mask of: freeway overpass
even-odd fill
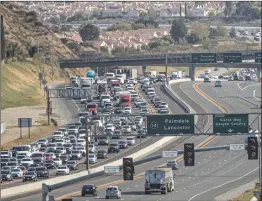
[[[162,66],[166,66],[166,72],[168,66],[181,66],[181,65],[189,67],[189,75],[193,80],[195,76],[195,67],[209,67],[211,63],[217,67],[244,68],[257,68],[259,73],[261,69],[261,52],[255,51],[233,51],[235,52],[211,53],[178,53],[147,55],[139,55],[111,57],[91,57],[76,59],[60,60],[60,68],[73,68],[96,67],[131,66],[141,66],[146,65],[155,66],[153,65]]]

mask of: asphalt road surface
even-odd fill
[[[239,186],[254,180],[258,175],[258,161],[248,161],[246,151],[230,151],[222,150],[220,151],[213,151],[197,153],[195,158],[196,162],[194,167],[184,167],[183,162],[180,162],[180,169],[176,172],[176,176],[175,180],[176,184],[175,191],[166,195],[144,195],[144,177],[142,173],[151,168],[164,164],[168,159],[161,159],[157,160],[137,166],[135,170],[137,175],[142,174],[142,175],[133,181],[121,182],[117,185],[122,189],[122,200],[131,200],[135,201],[142,200],[174,200],[181,201],[188,200],[210,201],[215,197]],[[247,91],[239,89],[238,82],[229,82],[225,81],[222,88],[215,88],[213,83],[200,83],[199,88],[226,108],[229,113],[245,113],[253,111],[251,104],[238,98],[233,101],[228,101],[232,98],[220,98],[220,96],[227,96],[235,93],[241,96],[250,93],[250,89],[257,89],[255,85],[251,86],[240,83],[240,86],[247,87]],[[172,87],[181,98],[194,108],[197,113],[219,113],[223,112],[219,108],[195,91],[193,87],[196,82],[184,82],[186,83],[174,84]],[[49,195],[54,195],[57,197],[63,196],[67,191],[69,197],[73,196],[73,200],[99,200],[105,198],[105,188],[99,189],[98,197],[94,198],[90,197],[81,198],[79,192],[83,184],[92,183],[97,185],[108,184],[122,179],[122,173],[108,176],[107,177],[97,178],[52,191]],[[209,141],[208,146],[227,145],[231,143],[240,144],[244,143],[244,136],[216,137]],[[183,142],[194,142],[196,146],[205,139],[205,136],[195,137],[182,137],[165,147],[163,150],[183,149]],[[166,96],[162,99],[167,102],[171,111],[178,114],[183,114],[182,110],[177,109],[177,106],[170,97]],[[211,125],[210,117],[203,117],[203,123],[201,117],[197,123],[200,130],[204,128],[206,132]],[[41,195],[36,193],[32,193],[20,200],[29,201],[40,200]],[[164,97],[164,93],[158,84],[155,88],[160,97]],[[252,102],[259,103],[253,96]],[[162,152],[162,150],[158,150],[154,155]]]

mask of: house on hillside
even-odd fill
[[[180,16],[180,9],[176,8],[167,8],[169,9],[164,9],[159,11],[159,16],[161,17],[165,17],[163,18],[168,17],[173,17]]]
[[[130,10],[126,12],[126,15],[129,17],[139,17],[140,13],[138,10],[134,9],[135,10]]]
[[[196,17],[203,17],[208,15],[208,12],[202,7],[199,7],[191,9],[188,13],[189,16]]]
[[[102,10],[101,16],[106,18],[107,17],[122,17],[123,15],[120,9],[107,9],[103,11]]]

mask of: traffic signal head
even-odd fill
[[[123,180],[133,180],[134,178],[134,170],[133,159],[131,158],[123,158]]]
[[[185,166],[194,166],[195,162],[194,144],[195,143],[185,143],[184,146],[184,162]]]
[[[247,147],[248,153],[248,160],[257,160],[258,158],[258,144],[257,137],[255,136],[251,136],[249,137],[248,138],[248,149]]]

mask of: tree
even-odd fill
[[[61,22],[64,23],[66,22],[67,16],[65,14],[61,13],[59,16]]]
[[[214,11],[209,11],[208,14],[209,17],[212,17],[216,15]]]
[[[179,20],[175,20],[173,21],[170,33],[173,39],[178,42],[180,38],[181,40],[187,33],[187,28],[184,22],[180,19]]]
[[[221,24],[219,24],[216,29],[216,35],[222,37],[228,36],[227,35],[227,29]]]
[[[193,33],[195,34],[191,36],[193,37],[198,36],[196,37],[200,40],[199,41],[203,42],[209,35],[209,33],[208,26],[204,24],[197,22],[196,22],[192,24],[190,28],[191,33]]]
[[[236,11],[235,11],[237,15],[242,16],[247,16],[249,12],[249,11],[251,8],[252,4],[249,2],[238,2],[236,5]]]
[[[233,27],[232,27],[229,33],[230,37],[236,37],[237,33],[236,34],[236,29]]]
[[[199,36],[195,33],[193,32],[191,33],[190,34],[186,36],[186,39],[189,44],[196,44],[200,42]]]
[[[144,17],[148,15],[148,13],[141,11],[143,12],[140,12],[139,16],[142,17]]]
[[[100,31],[98,27],[91,24],[88,24],[85,26],[81,29],[80,29],[79,33],[83,41],[92,41],[97,40],[100,34]]]
[[[224,14],[227,18],[232,12],[233,2],[229,1],[226,1],[225,3]]]

